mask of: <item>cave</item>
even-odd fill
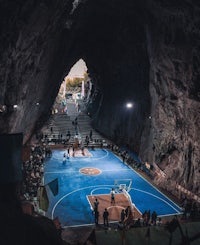
[[[59,90],[61,83],[75,63],[81,58],[85,61],[93,87],[92,92],[86,103],[88,112],[91,116],[93,127],[115,143],[121,145],[126,145],[132,150],[137,153],[144,162],[148,162],[160,171],[165,173],[165,177],[161,174],[154,179],[155,183],[173,192],[175,182],[195,195],[200,196],[200,80],[200,5],[198,1],[192,0],[173,1],[169,0],[148,0],[132,1],[112,0],[108,1],[102,0],[31,1],[2,1],[0,11],[0,27],[1,31],[0,42],[0,81],[1,85],[0,96],[0,134],[23,133],[23,145],[30,143],[33,136],[46,122],[50,117],[52,107]],[[132,102],[134,106],[129,110],[124,106],[128,102]]]

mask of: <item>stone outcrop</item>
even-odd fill
[[[197,26],[200,20],[199,15],[200,11],[199,6],[183,1],[175,8],[172,3],[163,4],[161,0],[159,6],[152,2],[149,15],[147,29],[147,39],[148,51],[150,62],[150,81],[151,107],[151,124],[149,130],[149,137],[147,145],[141,153],[147,157],[148,161],[156,163],[166,174],[168,180],[173,180],[177,182],[194,193],[200,193],[200,166],[199,155],[200,149],[199,145],[200,123],[200,87],[199,74],[200,70],[199,65],[200,61],[199,57],[200,45],[199,47],[200,31]]]
[[[166,181],[176,182],[195,193],[199,195],[200,163],[200,122],[200,24],[200,6],[198,1],[192,0],[173,1],[155,0],[126,1],[116,0],[48,1],[44,0],[38,1],[26,0],[28,1],[1,1],[0,69],[0,133],[7,133],[24,132],[24,143],[28,142],[33,134],[45,123],[51,113],[51,109],[63,78],[67,75],[72,66],[81,58],[86,62],[93,85],[90,96],[87,101],[87,107],[93,121],[93,126],[106,136],[119,144],[128,146],[139,154],[142,160],[149,162],[163,170],[166,175],[165,179],[158,177],[154,180],[158,183],[165,185]],[[129,111],[124,105],[129,101],[133,103],[133,108]],[[17,108],[12,107],[17,104]]]

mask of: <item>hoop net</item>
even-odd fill
[[[119,193],[120,192],[124,190],[128,191],[129,192],[131,188],[132,184],[132,180],[130,179],[116,179],[114,182],[115,188],[118,189]]]

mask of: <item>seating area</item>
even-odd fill
[[[32,199],[37,196],[39,186],[42,184],[43,175],[44,171],[44,162],[46,155],[46,148],[38,145],[36,146],[32,146],[31,149],[30,159],[24,162],[23,163],[23,180],[22,193],[27,200]]]

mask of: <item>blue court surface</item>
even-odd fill
[[[101,149],[90,150],[92,157],[70,157],[63,165],[63,155],[66,150],[54,150],[52,153],[52,157],[45,162],[45,184],[46,184],[58,177],[59,190],[58,195],[54,196],[47,185],[47,191],[50,202],[46,215],[51,218],[58,217],[63,227],[64,226],[76,226],[89,225],[94,223],[94,219],[89,201],[87,196],[92,195],[96,196],[102,194],[110,194],[111,188],[114,187],[115,180],[124,179],[129,179],[133,181],[129,191],[132,201],[142,214],[146,210],[156,211],[159,216],[164,216],[180,214],[182,209],[153,186],[134,170],[125,164],[109,150]],[[84,168],[95,168],[101,171],[98,175],[87,175],[80,172]]]

